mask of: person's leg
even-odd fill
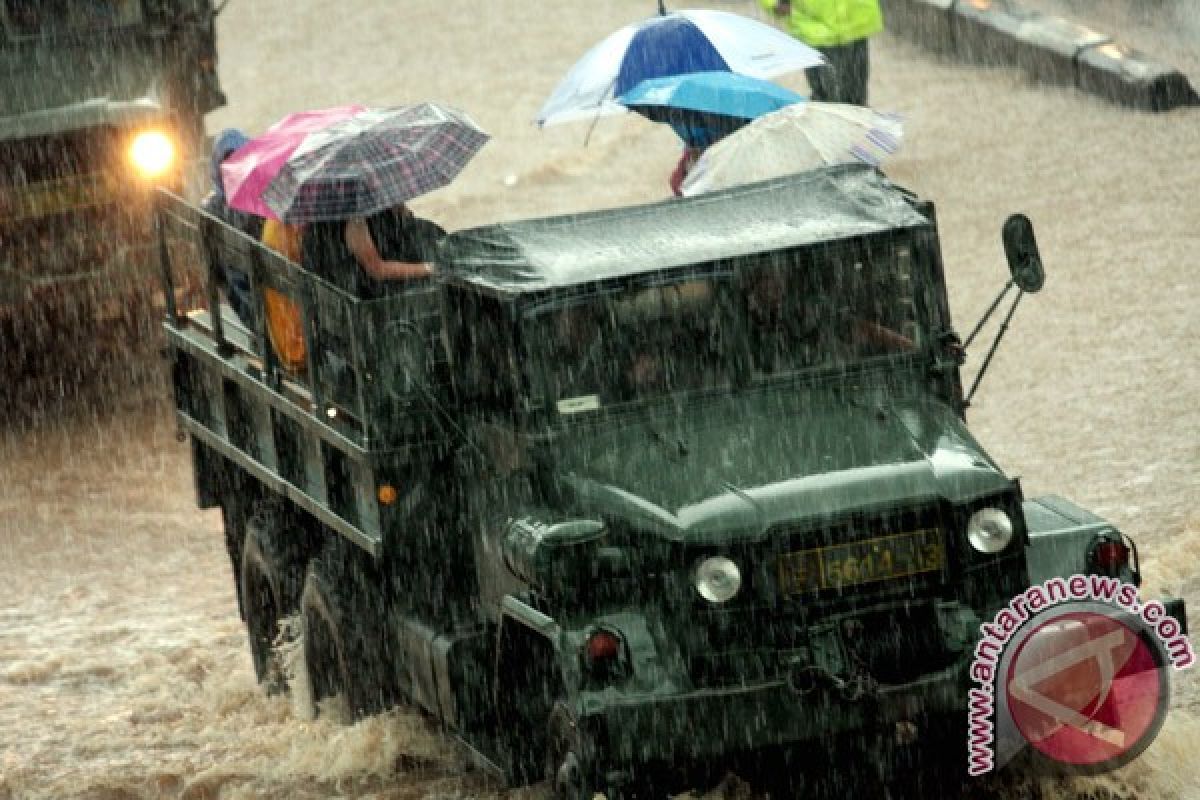
[[[867,102],[867,88],[869,68],[867,39],[863,39],[846,45],[820,48],[827,61],[827,65],[806,70],[811,92],[811,99],[818,102],[847,103],[866,106]]]
[[[842,78],[842,90],[843,102],[864,106],[868,105],[869,55],[868,40],[864,38],[843,47],[844,55],[844,68]]]
[[[836,68],[832,51],[837,48],[820,48],[820,52],[825,56],[827,63],[816,67],[806,68],[805,73],[810,89],[809,97],[812,101],[821,102],[835,102],[831,99],[836,88],[835,72]]]

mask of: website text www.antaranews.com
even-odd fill
[[[968,691],[968,773],[975,777],[995,769],[996,695],[1000,663],[1016,632],[1033,617],[1045,617],[1047,610],[1088,602],[1110,605],[1116,614],[1130,615],[1159,639],[1165,659],[1177,671],[1192,666],[1195,660],[1194,651],[1178,620],[1168,614],[1160,601],[1142,602],[1137,587],[1114,577],[1091,575],[1075,575],[1065,578],[1052,578],[1029,588],[1017,596],[988,623],[981,625],[982,636],[976,646],[970,672],[971,679],[976,685]],[[1111,646],[1098,638],[1076,658],[1098,657],[1099,648]]]

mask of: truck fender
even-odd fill
[[[501,620],[497,635],[496,664],[496,689],[498,693],[503,692],[508,681],[519,681],[526,669],[552,669],[558,665],[562,629],[555,620],[518,599],[510,595],[503,598],[501,606]],[[532,664],[536,661],[540,664],[536,667]]]
[[[1132,549],[1130,565],[1117,576],[1127,583],[1140,584],[1136,550],[1132,542],[1107,521],[1059,496],[1047,495],[1024,501],[1023,510],[1027,522],[1029,538],[1026,552],[1030,585],[1036,585],[1056,576],[1066,578],[1076,574],[1086,574],[1090,572],[1088,557],[1092,547],[1100,539],[1121,539]]]
[[[686,665],[681,655],[665,636],[658,635],[649,618],[639,611],[625,609],[618,611],[596,613],[560,622],[509,595],[502,603],[501,646],[499,652],[504,654],[504,637],[535,637],[544,643],[543,658],[555,663],[563,699],[572,705],[574,711],[585,714],[596,696],[605,695],[605,688],[588,685],[583,655],[587,639],[598,629],[607,629],[617,634],[623,644],[622,658],[628,665],[628,676],[624,681],[624,692],[653,693],[660,691],[677,691],[688,684]],[[503,671],[497,677],[502,680]]]

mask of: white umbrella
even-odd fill
[[[683,195],[689,196],[732,186],[764,180],[834,164],[861,162],[876,165],[899,148],[903,133],[899,117],[854,105],[804,101],[764,115],[710,146],[690,171],[682,186]]]

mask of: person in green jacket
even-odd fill
[[[869,69],[868,37],[883,29],[883,16],[878,0],[759,0],[761,7],[780,18],[786,18],[789,32],[807,44],[821,51],[828,61],[827,65],[810,68],[806,72],[811,91],[811,99],[818,101],[867,105],[867,89]]]

